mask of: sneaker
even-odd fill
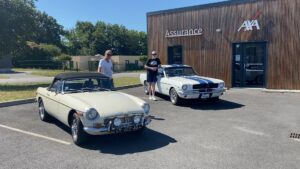
[[[156,96],[152,96],[152,100],[156,101],[158,100],[154,97]]]
[[[152,100],[152,96],[150,94],[149,96],[149,100]]]

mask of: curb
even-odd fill
[[[264,92],[269,93],[300,93],[300,90],[282,90],[268,89],[263,89]]]
[[[0,108],[19,105],[25,104],[32,103],[36,102],[36,99],[34,98],[27,98],[29,99],[13,100],[15,101],[1,102],[0,104]]]
[[[0,102],[0,108],[13,106],[25,104],[32,103],[36,102],[36,99],[34,98],[27,98],[29,99],[24,99],[11,101],[5,102]],[[119,87],[116,87],[115,90],[121,90],[133,88],[143,86],[140,84],[134,84],[136,85],[131,85]]]
[[[135,85],[130,85],[126,86],[116,87],[115,90],[121,90],[133,88],[138,87],[144,86],[141,84],[133,84]]]

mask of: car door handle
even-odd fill
[[[50,96],[50,94],[48,93],[45,95]]]

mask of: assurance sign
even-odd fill
[[[165,37],[168,38],[178,37],[191,36],[198,36],[203,34],[203,29],[201,28],[197,28],[195,29],[191,29],[175,30],[166,30],[166,32]]]

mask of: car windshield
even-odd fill
[[[177,67],[179,68],[175,67],[177,68],[167,68],[166,67],[165,72],[168,77],[183,76],[192,76],[197,74],[194,71],[191,67]]]
[[[107,78],[100,78],[97,77],[93,78],[88,78],[72,79],[68,79],[64,81],[63,90],[65,92],[81,92],[100,91],[106,91],[111,90],[111,81]]]

